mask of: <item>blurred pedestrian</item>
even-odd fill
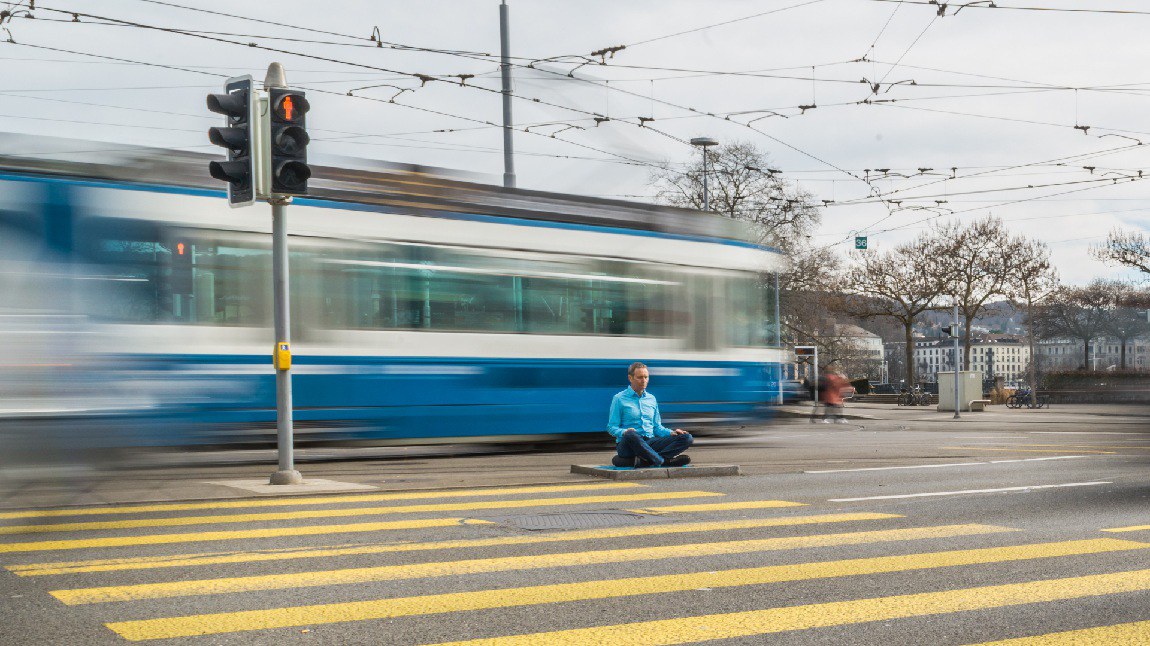
[[[850,385],[846,378],[828,366],[825,370],[820,381],[822,385],[820,396],[824,407],[824,414],[823,423],[829,423],[833,421],[839,423],[845,423],[846,421],[843,415],[844,407],[844,392]]]
[[[824,392],[826,384],[826,380],[817,374],[813,384],[809,384],[808,388],[813,402],[812,411],[810,419],[811,423],[814,423],[825,417]],[[826,369],[824,368],[824,374]]]

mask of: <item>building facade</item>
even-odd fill
[[[1045,370],[1070,370],[1086,368],[1092,370],[1115,370],[1121,367],[1121,343],[1118,339],[1104,337],[1095,339],[1091,342],[1088,353],[1081,340],[1057,339],[1040,341],[1037,348],[1041,368]],[[1132,370],[1150,370],[1150,339],[1137,338],[1126,341],[1126,368]]]
[[[963,365],[961,369],[980,372],[988,380],[1002,378],[1007,384],[1025,380],[1030,357],[1030,350],[1024,338],[1013,335],[987,335],[981,338],[972,339],[969,365]],[[937,382],[939,372],[955,370],[955,343],[953,339],[935,340],[916,342],[915,353],[916,371],[921,382]],[[964,345],[960,341],[958,345],[959,361],[964,357]]]

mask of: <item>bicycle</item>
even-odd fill
[[[1024,406],[1031,409],[1040,409],[1048,405],[1048,398],[1044,396],[1040,396],[1035,393],[1032,402],[1032,391],[1028,388],[1023,388],[1010,395],[1007,399],[1006,404],[1007,408],[1019,409]]]
[[[923,391],[920,386],[915,386],[913,391],[902,390],[897,400],[897,405],[902,406],[926,406],[931,404],[931,397],[930,393]]]

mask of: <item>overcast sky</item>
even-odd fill
[[[659,164],[683,165],[699,153],[683,141],[696,136],[752,143],[771,155],[774,167],[822,200],[832,200],[812,244],[848,251],[855,235],[868,235],[872,250],[902,242],[938,218],[1003,217],[1012,230],[1047,241],[1065,281],[1081,283],[1095,276],[1135,276],[1092,260],[1086,251],[1116,226],[1145,231],[1150,223],[1150,184],[1138,180],[1143,169],[1150,181],[1150,44],[1150,5],[1134,0],[1003,0],[996,9],[951,2],[940,17],[938,5],[880,0],[628,1],[510,0],[516,124],[531,131],[514,133],[519,187],[630,199],[650,199],[650,170]],[[250,74],[261,80],[270,61],[282,62],[291,85],[309,89],[312,158],[350,157],[425,164],[464,170],[495,184],[502,176],[498,1],[492,0],[222,2],[217,0],[37,0],[34,21],[16,12],[0,41],[0,130],[210,152],[205,129],[221,120],[204,108],[204,97],[230,76]],[[101,23],[86,14],[209,37]],[[603,64],[586,64],[592,51],[626,45]],[[475,75],[463,82],[421,81],[415,76]],[[1088,12],[1013,10],[1010,6],[1093,10]],[[385,47],[370,41],[375,27]]]

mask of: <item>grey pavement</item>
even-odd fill
[[[990,406],[985,412],[964,413],[955,421],[952,412],[938,412],[932,407],[900,407],[888,404],[847,403],[847,424],[809,423],[809,404],[781,406],[776,420],[764,426],[699,430],[699,440],[690,452],[696,465],[735,464],[747,475],[798,472],[812,464],[833,463],[886,464],[908,459],[944,460],[977,456],[978,452],[944,447],[954,442],[929,442],[922,439],[946,433],[1029,431],[1075,427],[1141,429],[1150,418],[1150,405],[1070,405],[1034,410]],[[0,509],[69,505],[236,498],[272,494],[217,483],[267,479],[277,466],[275,450],[196,451],[174,450],[127,456],[124,469],[114,465],[71,465],[52,468],[6,469],[0,472]],[[608,464],[615,444],[604,432],[600,449],[523,451],[513,445],[447,444],[354,448],[297,448],[298,467],[307,481],[322,480],[369,486],[383,492],[466,487],[581,482],[589,476],[570,473],[571,464]],[[280,494],[331,493],[319,487],[281,488]],[[833,439],[848,431],[861,435],[845,445]]]
[[[958,645],[1116,625],[1106,634],[1081,635],[1066,643],[1146,643],[1150,584],[1149,411],[1139,407],[1067,407],[1050,411],[993,410],[953,420],[950,413],[858,405],[851,412],[873,418],[823,425],[796,418],[702,435],[690,453],[700,464],[739,463],[744,476],[615,483],[569,473],[570,466],[610,457],[610,439],[596,450],[435,457],[427,447],[341,455],[342,460],[301,463],[305,476],[354,488],[307,498],[252,490],[276,465],[177,459],[116,473],[72,473],[70,486],[45,474],[7,491],[0,529],[0,643],[111,645],[129,638],[175,644],[425,644],[522,635],[515,643],[720,643]],[[115,509],[108,502],[173,501],[173,507]]]

